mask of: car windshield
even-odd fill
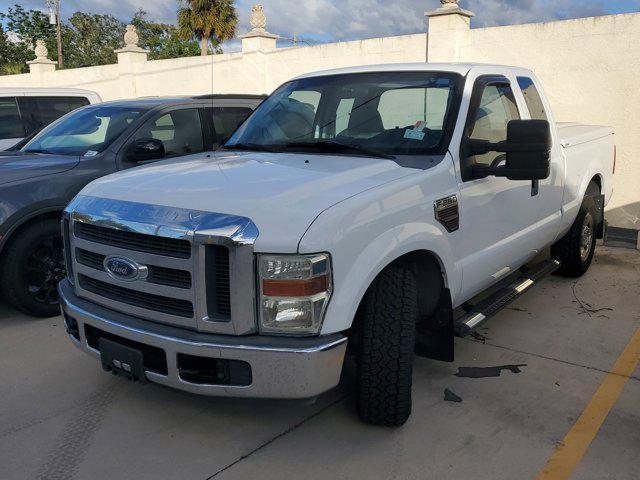
[[[65,155],[92,156],[104,151],[115,140],[121,135],[123,131],[145,111],[144,109],[116,106],[94,106],[79,110],[68,115],[59,121],[46,128],[23,146],[21,150],[25,152],[38,153],[48,153]]]
[[[390,157],[400,155],[430,155],[444,152],[452,111],[460,78],[458,74],[437,72],[389,72],[339,75],[298,79],[285,84],[272,94],[238,130],[225,145],[225,149],[287,152],[296,151]]]

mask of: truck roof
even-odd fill
[[[425,63],[407,63],[370,65],[344,68],[314,72],[302,75],[296,78],[306,78],[329,75],[339,75],[359,73],[387,72],[408,71],[412,72],[429,71],[434,71],[458,73],[462,75],[468,74],[471,69],[478,67],[494,67],[502,72],[511,71],[518,73],[529,72],[529,70],[525,68],[501,65],[474,63]]]
[[[62,95],[67,94],[80,95],[89,94],[96,95],[96,93],[90,90],[74,88],[47,88],[25,87],[13,87],[9,88],[0,88],[0,94],[20,94],[24,93],[50,95]]]

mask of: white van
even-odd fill
[[[51,123],[72,110],[91,104],[103,102],[97,93],[87,90],[64,88],[55,89],[39,88],[0,88],[0,151],[11,148],[21,140]]]

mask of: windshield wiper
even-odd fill
[[[284,144],[284,148],[311,148],[315,150],[338,152],[350,151],[360,153],[372,157],[388,159],[395,159],[395,156],[384,153],[354,144],[345,144],[332,140],[318,140],[320,141],[306,142],[292,142]]]
[[[52,152],[42,149],[31,149],[29,150],[24,150],[25,153],[46,154],[52,154]]]
[[[226,145],[221,148],[223,150],[231,150],[248,151],[271,152],[276,152],[281,151],[268,146],[252,143],[239,143],[231,145]]]

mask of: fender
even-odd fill
[[[0,224],[0,254],[16,230],[31,220],[37,217],[45,214],[57,212],[62,213],[67,203],[64,199],[53,199],[26,206],[19,210],[14,212]]]
[[[427,251],[432,253],[440,263],[445,285],[454,297],[459,294],[462,284],[462,274],[451,248],[450,236],[460,232],[448,233],[434,218],[434,203],[437,198],[457,193],[457,186],[447,161],[440,165],[426,172],[419,172],[350,198],[322,213],[311,225],[301,240],[299,248],[299,253],[313,253],[327,251],[331,254],[335,288],[326,313],[322,334],[339,332],[350,328],[360,303],[370,285],[382,270],[398,258],[415,251]]]
[[[567,172],[562,210],[562,219],[560,231],[555,240],[557,240],[563,237],[569,230],[577,217],[581,205],[590,183],[594,177],[598,177],[602,186],[601,193],[604,198],[602,202],[604,207],[610,200],[612,193],[612,187],[607,180],[607,176],[603,172],[607,166],[597,157],[590,160],[584,171],[578,171],[571,165],[578,163],[579,151],[574,152],[568,151],[565,155],[569,154],[570,158],[566,157]],[[576,149],[581,147],[577,145]]]
[[[339,249],[332,253],[335,288],[334,293],[328,308],[322,333],[338,332],[350,328],[358,307],[370,285],[385,268],[403,255],[417,251],[427,251],[433,253],[440,264],[446,288],[459,292],[463,275],[454,268],[444,266],[454,266],[452,254],[442,235],[434,225],[416,224],[400,225],[393,229],[385,232],[365,247],[357,257],[349,259],[349,254]],[[340,267],[348,263],[348,268]]]

